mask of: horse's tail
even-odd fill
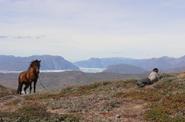
[[[21,83],[22,84],[20,79],[20,75],[18,78],[18,83],[17,94],[20,94],[21,92],[21,85],[22,87]]]
[[[21,87],[20,83],[18,83],[17,94],[20,94],[21,90],[20,92],[20,87]]]

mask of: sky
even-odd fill
[[[69,60],[74,61],[85,59],[92,57],[119,57],[142,58],[160,57],[163,56],[179,57],[185,55],[185,0],[0,0],[0,55],[7,55],[24,56],[48,54],[51,55],[59,55],[64,57]]]

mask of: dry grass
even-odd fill
[[[21,108],[14,112],[2,112],[0,113],[0,117],[2,122],[59,122],[63,121],[70,122],[78,122],[79,120],[80,119],[72,115],[68,115],[66,114],[64,115],[52,114],[48,112],[47,113],[46,106],[45,106],[41,104],[36,103],[32,103],[28,105],[23,105],[25,106]]]
[[[0,86],[0,98],[5,96],[15,94],[15,90],[9,89],[1,85]]]
[[[56,93],[47,93],[24,96],[24,101],[21,105],[21,107],[14,112],[10,113],[0,113],[0,116],[5,120],[10,121],[14,120],[19,121],[48,121],[52,121],[56,122],[61,121],[72,122],[76,122],[80,121],[85,122],[91,121],[100,122],[120,121],[139,122],[143,121],[166,122],[181,122],[185,121],[185,104],[184,100],[185,96],[185,79],[177,77],[174,75],[164,74],[162,79],[158,82],[150,86],[146,86],[145,88],[137,88],[134,80],[121,81],[103,82],[99,82],[92,84],[83,86],[73,87],[66,88]],[[15,104],[18,105],[17,101]]]
[[[165,77],[160,83],[155,86],[155,89],[161,92],[162,94],[162,96],[160,100],[150,105],[150,109],[151,108],[148,112],[147,111],[145,116],[147,120],[151,121],[166,122],[181,122],[185,121],[185,83],[185,79],[177,78],[176,76],[173,76],[169,77]]]

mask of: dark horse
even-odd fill
[[[18,79],[18,84],[17,93],[20,94],[21,94],[23,85],[25,85],[24,90],[24,91],[26,95],[26,91],[29,86],[30,88],[30,94],[32,90],[32,81],[34,84],[34,94],[36,91],[36,84],[39,77],[40,69],[40,62],[42,61],[38,60],[35,60],[31,62],[29,67],[28,70],[20,73]]]

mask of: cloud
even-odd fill
[[[183,0],[163,0],[161,1],[162,5],[166,6],[164,7],[169,7],[174,9],[174,8],[178,9],[182,9],[185,8],[185,1]]]
[[[45,37],[46,36],[41,36],[43,35],[39,36],[15,36],[12,38],[17,39],[41,39]]]
[[[18,55],[47,54],[62,55],[65,57],[76,59],[97,56],[101,57],[106,56],[115,56],[140,57],[162,55],[180,55],[185,52],[183,45],[185,37],[184,35],[185,31],[185,21],[184,8],[179,9],[178,6],[184,3],[178,2],[181,0],[162,0],[163,4],[160,0],[151,1],[145,0],[68,0],[0,0],[0,40],[6,40],[0,42],[0,52],[7,53],[7,54],[12,53]]]
[[[0,39],[5,39],[10,37],[4,35],[0,35]]]
[[[18,36],[6,35],[0,35],[0,39],[19,39],[17,40],[22,39],[26,39],[35,40],[42,39],[46,36],[42,35],[34,36],[23,35],[25,36],[16,35]]]

